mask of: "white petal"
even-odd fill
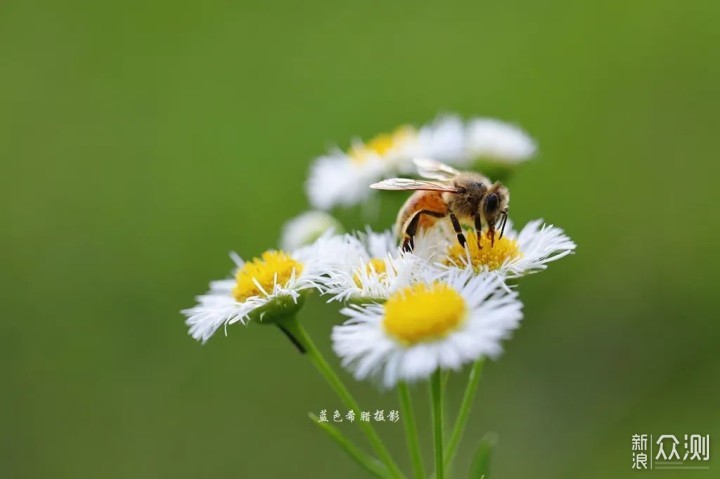
[[[490,158],[497,161],[511,163],[515,163],[527,160],[536,153],[536,145],[533,139],[517,126],[494,119],[478,118],[469,122],[467,129],[467,148],[470,155],[475,158],[479,157]]]
[[[339,222],[332,216],[322,211],[308,211],[284,223],[281,240],[281,249],[288,251],[293,251],[311,243],[328,231],[339,232],[342,228]]]

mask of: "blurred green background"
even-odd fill
[[[353,136],[367,137],[404,122],[423,123],[441,112],[494,116],[519,123],[540,142],[541,158],[522,169],[511,184],[516,224],[539,216],[566,229],[579,246],[577,253],[520,285],[527,317],[499,362],[488,365],[457,468],[459,478],[466,472],[474,443],[487,429],[499,433],[493,478],[631,478],[631,434],[712,434],[712,455],[720,455],[720,340],[717,245],[720,228],[717,155],[720,70],[720,3],[714,0],[435,2],[62,2],[9,0],[0,4],[0,269],[2,392],[0,396],[0,478],[235,478],[256,477],[359,478],[365,475],[305,418],[308,411],[343,408],[309,364],[274,329],[233,327],[204,346],[191,340],[178,310],[191,306],[210,280],[228,274],[230,249],[250,257],[276,244],[282,222],[305,209],[303,182],[311,159],[336,143],[345,148]],[[308,305],[302,319],[327,351],[329,327],[339,318],[317,298]],[[394,409],[397,399],[366,384],[350,384],[368,409]],[[720,464],[714,456],[710,471],[649,471],[647,477],[718,477]],[[401,425],[385,424],[380,431],[407,466]],[[450,411],[461,396],[461,380],[453,381],[450,392]],[[422,415],[428,412],[424,387],[418,387],[416,399]],[[430,458],[429,423],[422,420],[422,443]],[[388,226],[395,213],[387,210],[374,227]]]

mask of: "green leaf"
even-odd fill
[[[339,429],[328,423],[320,421],[314,414],[310,413],[309,417],[314,424],[324,431],[358,464],[374,476],[381,478],[386,478],[391,477],[384,465],[364,452],[345,436]]]
[[[467,477],[470,479],[489,479],[490,477],[489,473],[491,460],[492,451],[497,442],[497,436],[495,433],[489,432],[481,439],[473,457],[469,476]]]

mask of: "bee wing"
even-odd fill
[[[413,160],[417,168],[419,175],[425,178],[443,181],[447,181],[457,176],[460,172],[450,166],[435,160],[427,158],[417,158]]]
[[[441,182],[430,181],[401,178],[392,178],[370,185],[370,188],[382,190],[391,190],[395,191],[408,190],[425,190],[432,191],[455,192],[459,192],[453,185]]]

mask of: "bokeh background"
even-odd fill
[[[631,434],[712,434],[712,456],[720,455],[720,345],[717,158],[720,69],[720,4],[714,0],[435,2],[150,2],[6,1],[0,4],[0,359],[3,375],[0,397],[0,478],[237,478],[254,477],[361,478],[365,474],[307,420],[306,412],[343,407],[310,366],[273,328],[233,328],[202,346],[189,338],[180,313],[211,280],[228,274],[230,249],[250,257],[276,244],[283,221],[307,208],[302,186],[311,159],[335,143],[345,148],[354,136],[366,138],[403,122],[424,123],[440,112],[493,116],[521,124],[540,142],[541,156],[512,179],[514,221],[541,217],[563,227],[579,245],[577,254],[520,284],[527,317],[499,362],[488,365],[456,471],[463,478],[476,440],[488,429],[500,435],[492,470],[496,478],[631,478]],[[302,319],[328,352],[327,332],[338,317],[318,299],[309,303]],[[350,385],[368,409],[395,409],[396,398],[364,384]],[[400,423],[380,426],[381,434],[407,466]],[[720,462],[713,456],[710,471],[646,471],[651,477],[719,477]],[[462,380],[451,381],[450,412],[459,401]],[[428,412],[424,386],[414,389],[421,416]],[[420,424],[425,451],[431,452],[428,420]],[[386,209],[373,226],[387,226],[395,213]],[[360,215],[344,214],[362,227]]]

